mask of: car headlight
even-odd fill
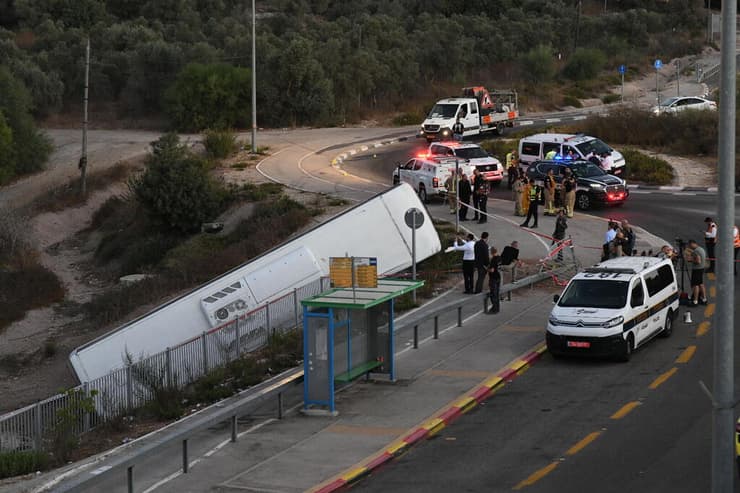
[[[615,327],[622,324],[624,320],[623,316],[618,316],[608,321],[603,323],[602,326],[605,328],[610,328]]]
[[[444,129],[442,132],[443,135],[446,135],[450,133],[450,130],[448,129]]]
[[[560,325],[560,321],[556,318],[551,316],[548,320],[549,324],[553,326],[557,326]]]
[[[603,189],[604,187],[604,185],[593,183],[589,185],[591,186],[589,187],[596,189]]]

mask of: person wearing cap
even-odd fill
[[[707,224],[704,234],[706,250],[706,254],[709,260],[709,268],[705,271],[708,273],[714,272],[715,262],[715,246],[717,242],[717,226],[711,217],[706,217],[704,222]]]

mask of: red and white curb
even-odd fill
[[[404,142],[414,137],[412,136],[404,136],[387,139],[381,141],[351,149],[336,156],[331,162],[332,167],[344,175],[348,175],[347,172],[341,169],[341,164],[347,159],[359,153],[368,151],[368,150],[400,142]]]
[[[451,403],[442,410],[405,434],[399,439],[393,442],[382,450],[359,464],[350,468],[324,483],[308,490],[307,493],[328,493],[340,490],[370,473],[387,462],[403,453],[416,443],[435,435],[458,418],[489,398],[496,392],[525,371],[546,352],[546,345],[542,343],[532,351],[519,358],[498,373],[486,379],[464,395]]]

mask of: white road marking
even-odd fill
[[[547,118],[549,119],[545,119],[546,124],[547,123],[551,123],[560,122],[561,120],[561,118]]]
[[[183,474],[181,469],[162,479],[143,491],[143,493],[150,493],[154,491],[158,488],[178,477]],[[226,445],[231,442],[230,438],[219,443],[203,455],[203,458],[199,458],[189,462],[189,467],[192,467],[200,462],[205,458],[211,456]],[[238,438],[255,431],[272,422],[276,421],[276,418],[271,418],[263,422],[253,426],[237,435]]]

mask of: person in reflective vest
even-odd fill
[[[530,219],[533,219],[533,223],[532,228],[538,228],[538,209],[539,203],[542,197],[542,193],[540,185],[532,185],[529,191],[529,205],[527,217],[525,219],[524,223],[521,224],[522,227],[528,227]]]
[[[544,192],[545,202],[544,215],[556,215],[554,204],[555,194],[555,180],[553,170],[549,169],[545,178],[544,185]]]
[[[733,229],[733,243],[734,247],[733,260],[733,267],[734,275],[737,275],[737,270],[738,256],[740,252],[740,235],[737,224]]]

